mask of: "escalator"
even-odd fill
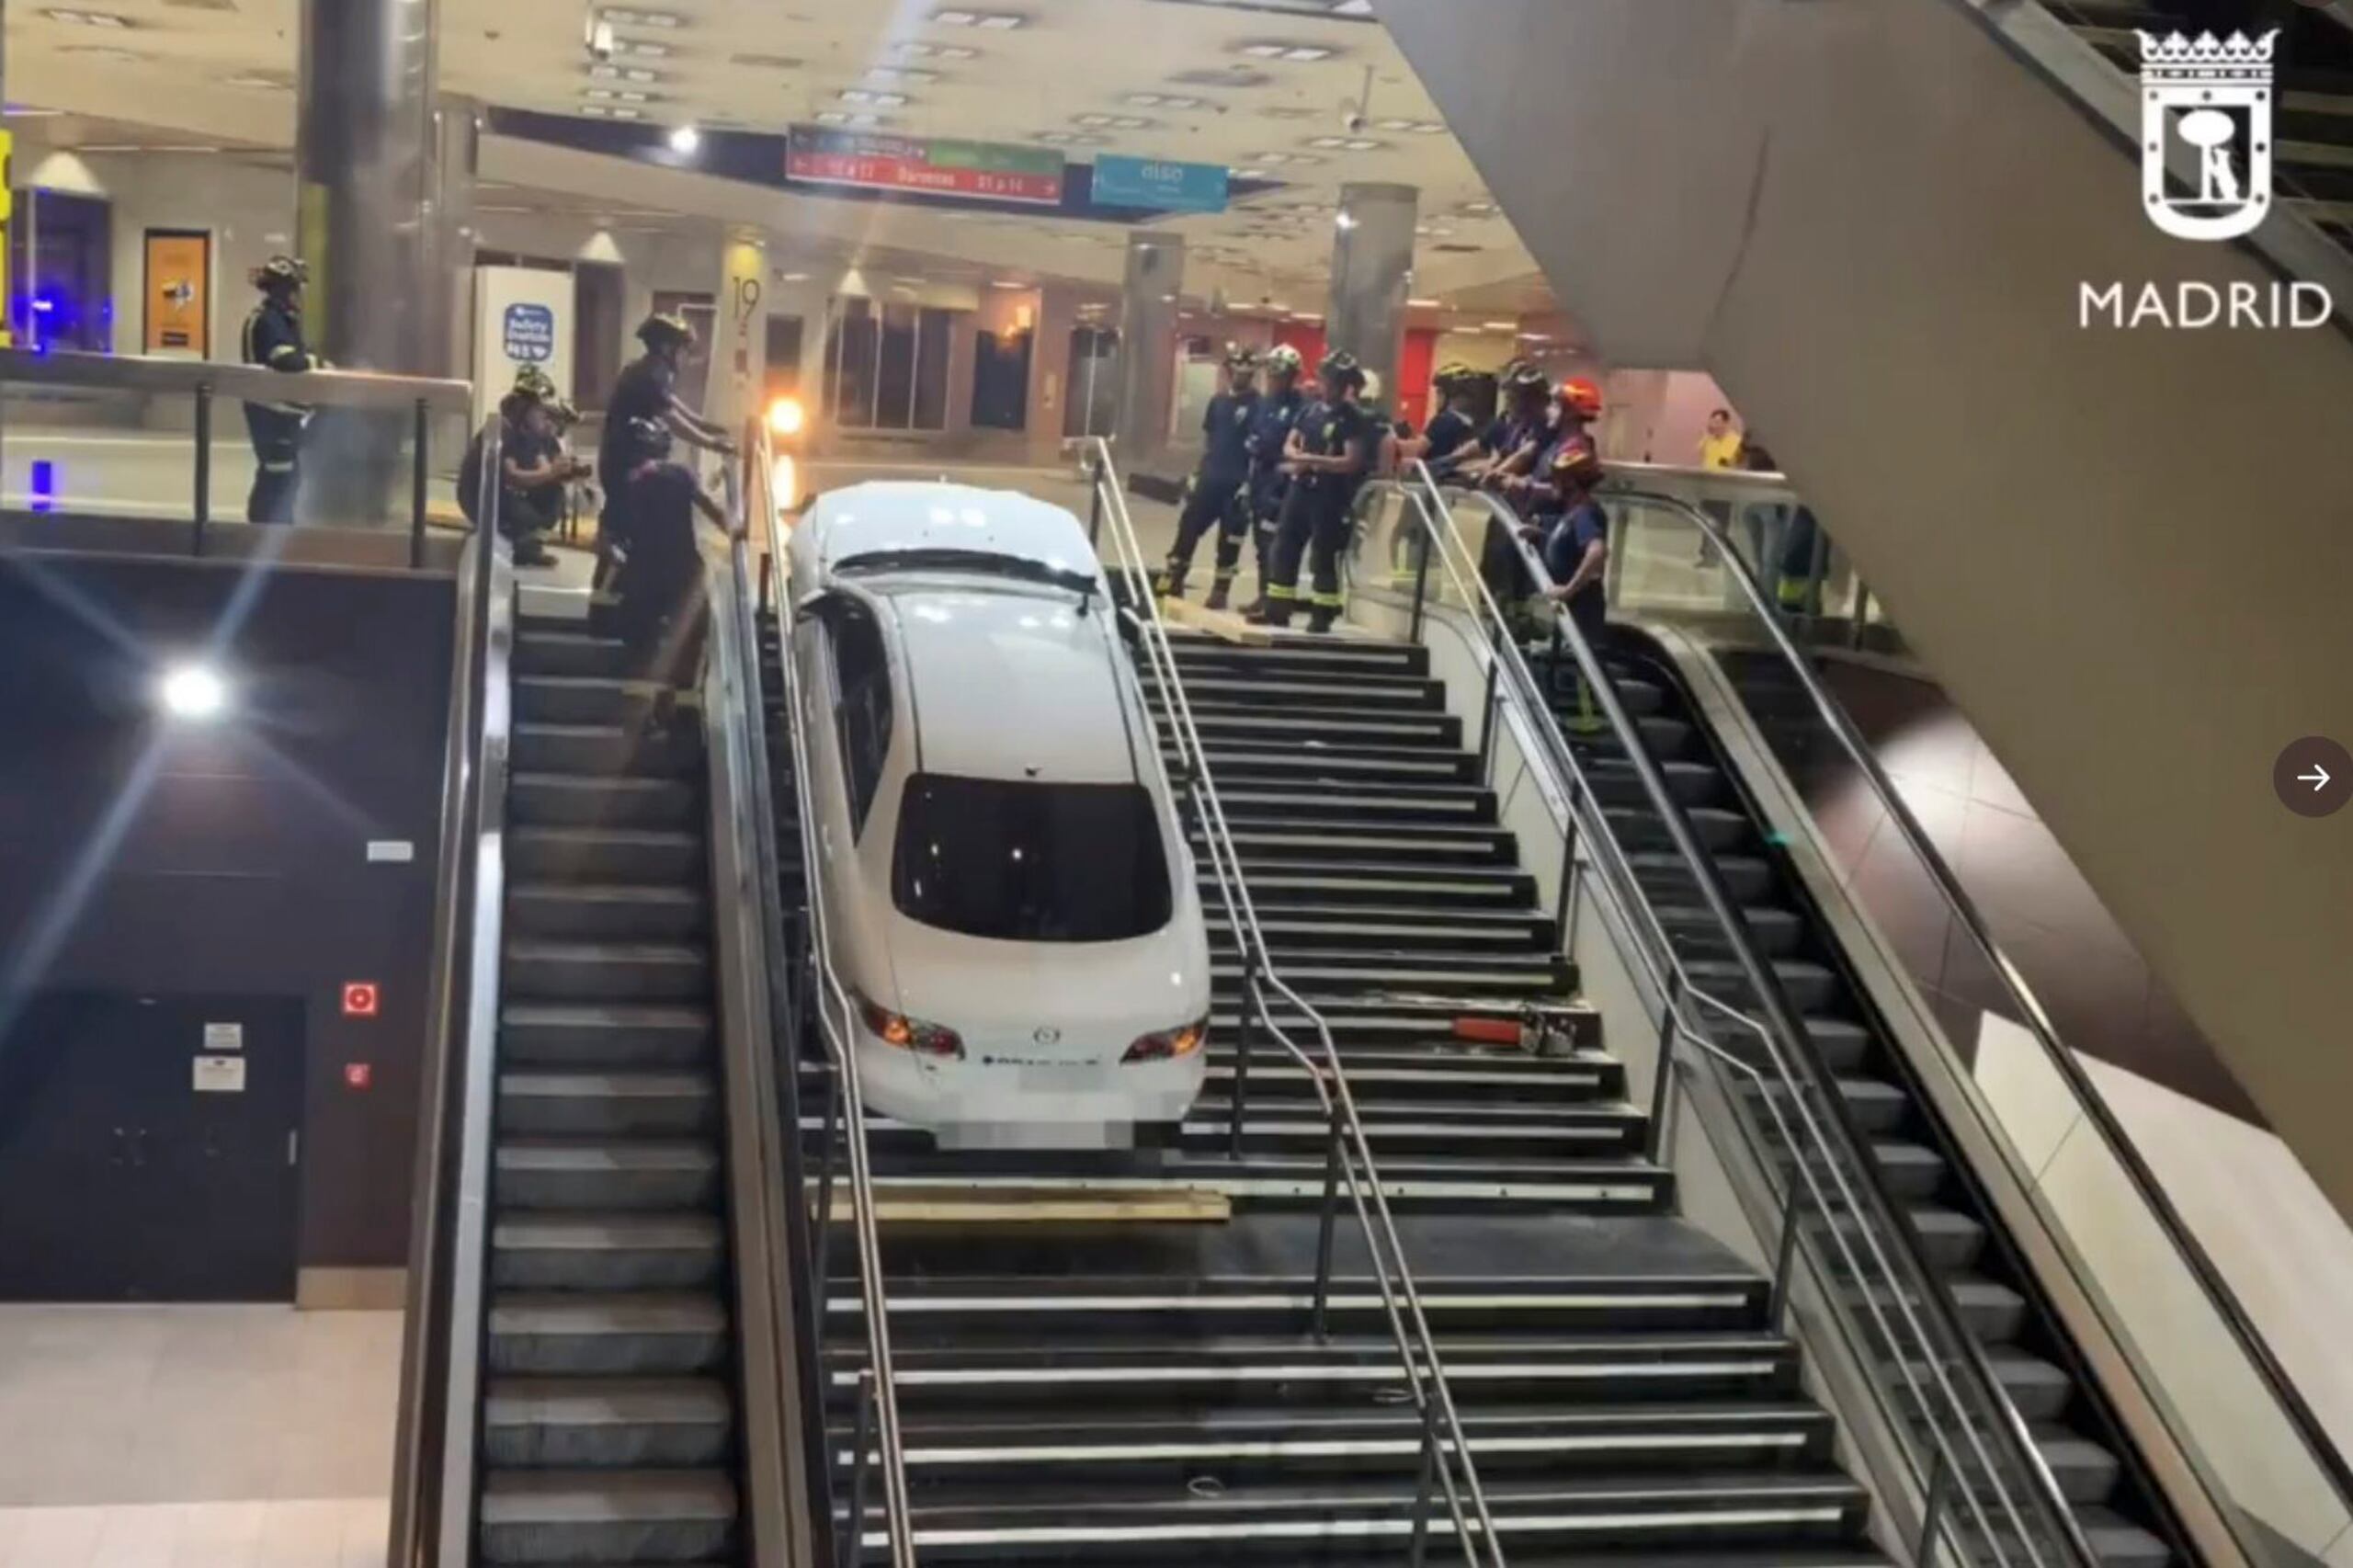
[[[2172,1560],[2163,1504],[2104,1400],[1961,1155],[1952,1136],[1913,1085],[1911,1070],[1848,970],[1843,950],[1791,869],[1779,835],[1750,799],[1669,660],[1642,633],[1620,628],[1611,646],[1616,689],[1738,903],[1745,926],[1802,1019],[1888,1184],[2007,1396],[2103,1562],[2154,1566]],[[1577,733],[1574,668],[1555,652],[1531,661],[1548,680],[1565,737],[1591,764],[1594,782],[1667,932],[1699,983],[1733,994],[1739,987],[1723,939],[1615,741]]]
[[[790,990],[756,917],[761,904],[720,891],[750,881],[760,856],[737,653],[722,631],[694,687],[665,698],[624,647],[583,619],[522,615],[493,494],[461,574],[431,1036],[427,1056],[389,1561],[404,1568],[590,1563],[778,1564],[806,1560],[792,1380],[800,1361],[784,1261],[791,1253],[768,1068],[770,985]],[[748,583],[741,547],[710,578],[710,602],[722,611]],[[483,472],[500,472],[494,440]]]
[[[2336,1125],[2348,1068],[2309,1042],[2336,1036],[2353,1001],[2339,934],[2353,926],[2345,845],[2285,812],[2266,782],[2275,757],[2299,736],[2352,732],[2353,628],[2339,590],[2353,575],[2353,533],[2340,526],[2353,467],[2339,412],[2353,399],[2353,260],[2320,225],[2341,220],[2345,169],[2338,66],[2297,56],[2302,36],[2335,25],[2312,6],[1915,0],[1849,4],[1493,1],[1472,28],[1451,0],[1376,0],[1374,9],[1540,267],[1583,347],[1603,364],[1707,370],[1767,444],[1936,677],[1973,723],[2272,1125],[2341,1209],[2353,1212],[2353,1157]],[[2146,218],[2138,85],[2063,18],[2100,26],[2105,44],[2138,50],[2124,29],[2143,14],[2296,21],[2279,105],[2282,198],[2245,242],[2180,240]],[[2178,300],[2182,286],[2268,292],[2285,281],[2326,284],[2337,313],[2320,326],[2120,324],[2083,302],[2086,289]],[[1441,293],[1481,263],[1430,256],[1415,289]],[[1609,456],[1644,451],[1645,430],[1603,421]],[[2178,431],[2194,431],[2195,462],[2162,457]]]

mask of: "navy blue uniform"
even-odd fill
[[[1295,388],[1262,396],[1255,414],[1248,439],[1250,511],[1256,531],[1262,574],[1270,551],[1290,479],[1279,471],[1289,435],[1307,400]]]
[[[1426,460],[1435,478],[1442,482],[1451,479],[1458,465],[1449,457],[1475,434],[1469,418],[1449,406],[1433,417],[1427,429],[1428,449]]]
[[[1219,529],[1216,584],[1211,596],[1212,605],[1222,605],[1239,561],[1242,539],[1249,528],[1246,491],[1251,467],[1250,438],[1261,399],[1256,392],[1220,393],[1212,397],[1203,419],[1204,454],[1182,515],[1161,590],[1181,597],[1199,540],[1214,524]]]
[[[1542,557],[1546,574],[1556,586],[1569,582],[1592,544],[1608,540],[1608,517],[1600,504],[1589,496],[1551,519],[1542,542]],[[1597,575],[1566,601],[1564,608],[1586,642],[1598,655],[1600,639],[1606,620],[1606,577]],[[1595,735],[1607,727],[1590,687],[1580,670],[1576,676],[1576,710],[1563,718],[1564,726],[1574,735]]]
[[[602,588],[611,577],[613,548],[629,550],[632,519],[628,476],[633,462],[631,431],[633,421],[665,422],[672,409],[676,371],[667,362],[649,354],[624,367],[608,401],[598,458],[597,480],[604,493],[594,585]]]
[[[296,403],[247,403],[243,406],[257,464],[247,506],[247,520],[257,523],[291,523],[298,480],[301,436],[308,410]],[[303,336],[299,311],[287,300],[267,296],[249,315],[243,329],[242,353],[244,363],[296,374],[315,368]]]
[[[1311,560],[1313,577],[1311,629],[1327,630],[1344,604],[1339,580],[1339,562],[1350,533],[1352,501],[1370,467],[1381,430],[1357,403],[1342,402],[1308,403],[1295,422],[1304,454],[1333,457],[1355,450],[1357,465],[1347,472],[1302,472],[1292,480],[1269,562],[1267,594],[1270,621],[1284,625],[1301,597],[1298,585],[1303,555]]]

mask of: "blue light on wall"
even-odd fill
[[[36,513],[47,513],[54,510],[56,493],[56,480],[54,463],[49,460],[35,460],[30,467],[30,509]]]

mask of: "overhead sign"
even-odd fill
[[[1059,205],[1063,188],[1063,159],[1052,150],[986,142],[902,137],[794,125],[788,139],[787,175],[796,180],[923,194],[979,198],[1050,205]]]
[[[1090,196],[1095,202],[1107,205],[1142,207],[1169,210],[1222,212],[1228,204],[1228,170],[1224,165],[1173,162],[1105,153],[1095,158]]]

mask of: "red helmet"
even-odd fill
[[[1598,383],[1587,377],[1574,376],[1563,380],[1555,390],[1555,397],[1562,405],[1587,421],[1597,418],[1603,411],[1603,396]]]

